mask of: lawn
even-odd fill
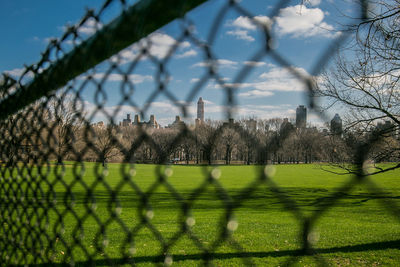
[[[337,175],[321,170],[320,165],[280,165],[266,171],[274,176],[268,181],[259,180],[264,168],[251,166],[221,166],[217,168],[190,166],[172,166],[108,164],[107,170],[92,163],[86,163],[84,168],[67,162],[64,169],[51,166],[40,170],[33,168],[31,174],[12,172],[12,178],[3,179],[0,183],[0,195],[2,199],[0,221],[4,222],[0,231],[0,245],[9,241],[8,246],[2,248],[1,262],[29,263],[34,258],[49,257],[54,262],[74,262],[76,266],[84,266],[88,257],[92,258],[96,265],[120,265],[125,257],[140,266],[151,266],[157,263],[172,263],[176,266],[196,266],[203,263],[203,251],[212,251],[212,263],[218,266],[238,266],[249,264],[278,266],[295,257],[299,266],[322,264],[362,266],[385,265],[397,265],[400,261],[400,214],[392,207],[400,205],[400,171],[390,172],[370,178],[368,183],[351,184],[351,189],[337,190],[352,181],[352,177],[347,175]],[[296,257],[302,247],[301,238],[304,218],[315,218],[309,238],[318,257],[308,256]],[[231,237],[221,240],[221,228],[228,229]],[[163,244],[168,245],[169,256],[163,256]],[[180,234],[184,226],[190,228],[190,234]],[[379,187],[380,191],[370,189],[371,182]],[[228,209],[233,209],[232,216],[227,218]],[[164,177],[167,183],[160,183],[160,177]],[[7,172],[1,175],[9,178],[11,173]]]

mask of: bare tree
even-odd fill
[[[150,146],[152,150],[152,156],[153,162],[158,163],[167,163],[165,162],[169,157],[171,152],[173,152],[173,148],[176,149],[174,150],[182,148],[180,146],[176,147],[172,147],[174,139],[175,139],[178,132],[176,129],[172,129],[166,128],[167,129],[162,129],[154,130],[151,135],[151,139],[153,140],[154,144]]]
[[[180,141],[180,146],[181,146],[186,164],[190,164],[188,163],[195,158],[196,152],[196,139],[191,136],[192,135],[186,134],[188,135],[183,136],[181,142]]]
[[[49,113],[45,106],[43,101],[39,100],[16,113],[8,117],[8,119],[1,121],[0,128],[2,128],[0,142],[1,160],[7,162],[8,165],[12,165],[15,162],[21,160],[28,163],[30,160],[37,161],[40,153],[46,153],[43,143],[47,140],[48,130],[46,123],[48,121]]]
[[[122,154],[118,146],[121,142],[121,138],[120,134],[117,130],[117,126],[109,125],[106,127],[98,127],[94,126],[90,131],[93,135],[89,140],[93,143],[94,147],[93,153],[97,161],[101,162],[103,167],[105,167],[107,162],[111,159]]]
[[[370,18],[353,27],[356,38],[344,48],[340,50],[332,67],[322,75],[322,79],[318,80],[318,93],[327,100],[327,108],[334,106],[346,109],[346,115],[345,119],[346,131],[353,131],[362,132],[362,140],[368,141],[384,138],[389,132],[396,135],[400,127],[400,22],[400,0],[390,0],[388,1],[374,1],[373,9],[369,10],[367,14]],[[378,122],[387,121],[391,126],[382,131],[376,131]]]
[[[238,132],[239,125],[231,121],[229,123],[225,123],[216,131],[217,135],[215,137],[213,155],[216,160],[224,159],[226,164],[231,164],[232,159],[238,159],[237,154],[238,154],[237,150],[238,146],[242,141]]]
[[[85,113],[79,111],[73,100],[72,96],[64,92],[62,92],[52,97],[48,102],[47,107],[49,109],[50,119],[49,127],[52,135],[50,144],[56,155],[58,164],[60,164],[65,157],[68,157],[71,152],[74,145],[78,143],[81,140],[82,136],[81,132],[84,121]]]
[[[196,157],[196,163],[201,163],[206,160],[209,165],[212,161],[212,156],[214,145],[216,145],[214,137],[217,129],[221,124],[218,122],[207,121],[195,127],[195,135]]]

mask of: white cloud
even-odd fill
[[[211,64],[207,62],[206,62],[202,61],[204,62],[199,62],[192,65],[192,67],[209,67]]]
[[[185,58],[195,56],[197,55],[197,51],[193,49],[189,49],[191,50],[186,51],[181,54],[176,55],[177,58]]]
[[[253,18],[256,22],[256,23],[264,26],[269,27],[272,25],[272,22],[270,18],[266,16],[260,15],[256,16],[253,17]]]
[[[232,23],[232,26],[236,26],[236,27],[250,30],[254,30],[256,29],[256,25],[248,18],[250,17],[243,16],[239,16],[239,17],[235,19]]]
[[[251,42],[255,40],[255,39],[247,33],[249,32],[245,30],[241,30],[237,29],[235,30],[227,31],[227,34],[236,37],[238,39],[245,40]]]
[[[128,74],[130,75],[127,75],[127,79],[132,82],[137,84],[142,83],[146,81],[152,81],[153,77],[150,75]],[[107,75],[107,81],[111,81],[115,82],[118,81],[122,81],[125,79],[124,75],[115,73],[110,73],[112,74]],[[103,79],[106,74],[104,73],[97,73],[93,75],[90,76],[94,79],[99,81]],[[89,75],[83,75],[78,78],[79,79],[87,79]]]
[[[170,110],[175,110],[175,114],[177,111],[179,114],[179,109],[177,105],[173,105],[171,102],[167,101],[162,102],[160,101],[156,101],[151,103],[151,107],[163,110],[161,112]]]
[[[172,48],[178,41],[169,35],[164,33],[156,32],[151,34],[147,37],[142,39],[136,43],[130,46],[111,58],[114,61],[118,61],[122,64],[138,59],[141,54],[144,47],[150,55],[159,59],[164,59],[168,54]],[[176,55],[177,58],[182,58],[197,55],[197,52],[192,49],[185,52]],[[180,43],[178,49],[175,53],[181,49],[187,49],[191,46],[189,42],[185,41]],[[141,59],[146,59],[148,56],[142,55]]]
[[[172,47],[174,45],[177,43],[177,40],[167,34],[157,32],[152,34],[146,39],[147,44],[150,45],[150,51],[149,51],[151,55],[161,59],[165,58]],[[190,43],[186,41],[183,42],[178,46],[182,48],[186,48],[190,47]]]
[[[224,83],[224,87],[226,88],[228,87],[237,89],[240,88],[246,88],[251,87],[255,84],[253,83]],[[219,84],[215,84],[214,87],[216,89],[224,88]]]
[[[261,73],[259,77],[263,79],[269,80],[274,79],[286,79],[290,77],[293,77],[293,75],[288,68],[285,68],[273,66],[268,72]],[[293,67],[294,71],[298,73],[299,75],[306,76],[308,75],[307,71],[305,69],[297,67]]]
[[[219,65],[228,66],[236,66],[238,63],[237,62],[225,59],[218,59],[217,62]]]
[[[190,81],[190,83],[196,83],[201,80],[198,78],[192,78]]]
[[[291,35],[296,38],[301,37],[322,36],[331,38],[337,36],[340,32],[334,32],[335,28],[331,25],[324,22],[324,13],[321,9],[317,8],[309,8],[303,5],[297,5],[295,6],[291,6],[281,9],[279,15],[273,19],[276,19],[277,29],[278,33],[284,35]]]
[[[266,65],[266,63],[265,62],[251,61],[244,61],[244,64],[250,66],[257,67]]]
[[[260,25],[268,27],[271,27],[274,20],[275,24],[275,28],[280,35],[290,35],[296,38],[303,37],[320,36],[332,38],[340,34],[333,26],[325,22],[324,21],[325,14],[321,9],[316,7],[320,4],[321,0],[309,0],[304,3],[307,5],[296,5],[280,9],[279,15],[273,18],[272,19],[266,16],[256,16],[252,18],[244,16],[240,16],[227,24],[235,29],[225,32],[229,35],[234,36],[238,39],[249,41],[254,41],[254,38],[248,33],[257,29]]]
[[[244,16],[240,16],[234,20],[229,23],[228,22],[228,26],[235,28],[226,32],[227,34],[235,37],[238,39],[245,40],[251,42],[255,41],[254,37],[253,37],[249,35],[249,31],[255,31],[258,25],[270,26],[271,25],[271,21],[267,16],[263,16],[259,15],[261,16],[256,16],[251,19],[248,17]]]
[[[247,92],[239,93],[239,97],[247,97],[251,98],[256,97],[266,97],[273,96],[274,94],[274,93],[270,91],[259,90],[255,89],[257,90],[251,90]]]
[[[92,35],[93,34],[104,26],[103,25],[101,22],[99,22],[92,18],[91,18],[87,20],[82,26],[78,27],[78,34]]]
[[[265,91],[264,96],[268,96],[268,92],[274,91],[289,92],[295,92],[304,91],[305,87],[304,82],[293,76],[289,69],[280,67],[272,67],[268,72],[264,72],[258,77],[264,81],[253,83],[252,86],[256,88],[246,93],[249,93],[248,97],[254,97],[261,96]],[[300,75],[305,76],[309,75],[304,69],[300,68],[294,68]]]
[[[235,26],[235,27],[244,29],[249,30],[254,30],[257,28],[257,24],[260,24],[266,26],[270,25],[271,21],[268,16],[264,16],[258,15],[260,16],[256,16],[251,19],[248,17],[244,16],[240,16],[234,20],[231,24],[231,26]]]
[[[124,64],[124,63],[136,60],[140,55],[139,52],[139,46],[136,44],[133,45],[123,50],[118,54],[112,57],[111,60],[113,61],[117,61],[118,59],[120,64]]]
[[[233,61],[225,59],[218,59],[217,61],[216,59],[216,64],[218,67],[225,68],[236,68],[236,67],[238,64],[238,62]],[[202,61],[204,62],[199,62],[195,64],[192,65],[192,67],[209,67],[212,65],[211,62],[206,62]]]
[[[295,113],[295,110],[290,107],[290,105],[284,104],[282,105],[248,105],[238,106],[237,109],[238,114],[246,114],[247,117],[251,117],[254,116],[260,119],[265,119],[274,118],[281,117],[279,118],[286,117],[293,117]]]
[[[278,91],[283,92],[295,92],[304,91],[305,85],[302,80],[297,78],[291,73],[289,69],[269,64],[269,70],[259,75],[259,81],[254,82],[242,83],[225,83],[225,86],[241,90],[238,96],[251,98],[260,97],[266,97],[274,95],[274,92]],[[294,67],[294,71],[298,73],[301,77],[308,77],[309,75],[306,70],[302,68]],[[222,88],[219,84],[215,84],[212,86],[216,89],[220,89]]]

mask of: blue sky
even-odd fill
[[[352,21],[347,16],[355,16],[356,10],[351,1],[344,0],[338,1],[311,0],[307,1],[290,1],[280,9],[278,15],[270,16],[277,1],[265,1],[243,0],[239,4],[250,13],[250,17],[231,9],[224,17],[218,28],[212,51],[217,60],[218,72],[223,81],[234,88],[237,106],[235,117],[240,118],[252,116],[260,118],[283,117],[294,118],[295,110],[298,105],[307,103],[302,84],[270,56],[263,57],[255,61],[250,60],[262,47],[264,37],[260,26],[265,25],[271,28],[274,34],[274,50],[284,57],[300,74],[309,75],[327,45],[340,35],[344,25]],[[94,0],[86,1],[43,0],[31,1],[14,0],[16,1],[0,1],[0,33],[2,37],[0,44],[0,72],[5,71],[17,78],[24,64],[31,64],[38,61],[49,40],[61,36],[66,24],[74,24],[84,15],[86,7],[98,9],[103,1]],[[224,119],[225,91],[213,80],[209,80],[193,99],[188,99],[189,94],[199,80],[208,70],[208,63],[204,61],[204,50],[200,48],[190,39],[185,39],[167,63],[168,76],[162,78],[168,81],[168,89],[180,103],[188,104],[189,115],[186,119],[191,122],[194,117],[197,98],[201,95],[205,100],[205,118]],[[120,92],[123,78],[120,73],[113,72],[102,86],[107,98],[104,104],[106,113],[112,116],[119,105],[116,121],[122,120],[128,113],[135,114],[146,105],[148,98],[156,89],[158,84],[156,80],[157,66],[148,58],[142,58],[137,66],[128,76],[134,85],[133,91],[128,91],[128,87],[122,87],[133,102],[122,101]],[[134,59],[138,57],[139,46],[151,40],[150,54],[158,60],[163,60],[169,50],[182,33],[182,23],[176,21],[167,25],[150,35],[148,39],[132,45],[111,59],[111,63],[118,60],[121,71],[126,71]],[[212,27],[212,23],[226,1],[214,0],[207,3],[187,14],[188,19],[193,22],[192,33],[199,40],[206,40]],[[166,95],[159,95],[145,112],[145,120],[151,114],[155,114],[158,121],[164,126],[173,121],[175,115],[183,115],[180,111]],[[95,83],[90,83],[81,92],[85,107],[93,121],[106,120],[105,113],[95,111]],[[100,81],[111,64],[106,62],[97,66],[93,80]],[[246,66],[253,66],[251,73],[241,83],[235,83],[235,76]],[[107,23],[119,13],[120,9],[117,3],[103,17],[102,23]],[[86,38],[94,33],[94,23],[89,21],[81,31],[82,36]],[[93,73],[89,71],[76,79],[74,84],[77,89],[85,77]],[[309,115],[310,121],[316,121],[316,116]],[[102,24],[96,26],[101,29]],[[132,103],[138,106],[132,107]]]

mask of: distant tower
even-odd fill
[[[202,98],[203,97],[200,97],[197,103],[197,119],[199,119],[202,123],[204,120],[204,102]]]
[[[342,133],[342,120],[338,114],[335,114],[334,118],[331,120],[330,125],[330,130],[332,135],[341,135]]]
[[[304,128],[306,127],[307,117],[307,110],[305,106],[303,105],[299,105],[296,110],[296,127],[299,128]]]
[[[146,123],[147,125],[147,127],[157,129],[161,128],[160,127],[160,126],[156,120],[155,116],[153,115],[154,114],[150,115],[150,120]]]
[[[123,126],[127,126],[131,124],[131,119],[130,114],[127,114],[127,118],[125,119],[123,119],[122,124]]]
[[[170,128],[181,128],[185,126],[185,125],[184,121],[182,121],[180,116],[177,115],[174,122],[170,125]]]
[[[138,114],[136,114],[134,118],[134,120],[133,124],[135,125],[139,125],[141,123],[140,120],[140,115]]]
[[[155,125],[155,116],[154,115],[150,115],[150,118],[149,123],[151,126]]]

